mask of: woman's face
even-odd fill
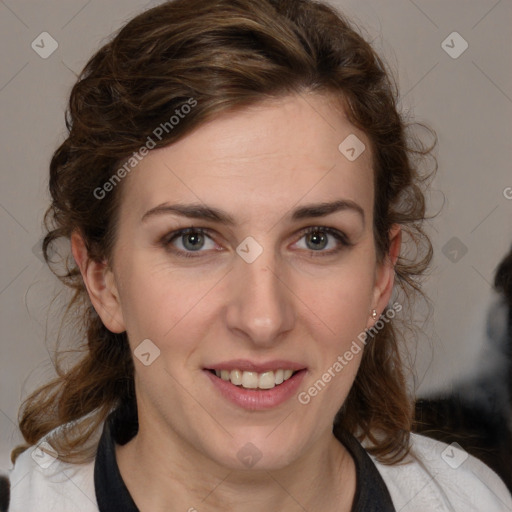
[[[290,97],[219,117],[170,147],[151,151],[125,179],[112,270],[105,272],[106,287],[93,301],[106,326],[117,333],[126,329],[134,357],[141,429],[172,439],[222,465],[233,468],[249,467],[258,459],[258,468],[276,469],[300,458],[332,434],[333,418],[349,393],[361,360],[362,350],[348,360],[344,356],[360,333],[372,324],[371,309],[381,313],[388,301],[393,277],[390,265],[377,265],[373,233],[373,180],[368,137],[353,127],[328,97],[310,94]],[[355,160],[362,146],[354,146],[354,134],[366,147]],[[290,369],[297,373],[280,385],[275,383],[290,375]],[[307,391],[320,379],[316,393]]]

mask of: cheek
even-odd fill
[[[358,272],[356,268],[347,266],[337,272],[333,272],[320,278],[304,281],[300,285],[301,290],[298,295],[305,298],[304,302],[310,311],[309,315],[312,320],[317,317],[316,323],[321,320],[327,330],[334,338],[339,343],[351,336],[355,336],[365,329],[369,318],[373,292],[373,274],[372,269],[369,265],[363,270]]]
[[[219,295],[220,286],[215,287],[218,277],[213,279],[211,275],[201,274],[192,270],[184,271],[171,270],[167,267],[154,267],[148,272],[141,272],[142,265],[133,264],[124,268],[125,274],[131,277],[124,282],[122,307],[126,328],[132,350],[134,350],[142,340],[149,339],[160,349],[162,358],[167,368],[175,366],[178,359],[185,364],[198,348],[199,340],[203,340],[218,316],[217,310],[225,297]]]
[[[306,383],[299,398],[300,403],[307,404],[315,398],[317,406],[322,408],[326,414],[334,416],[348,395],[358,371],[365,346],[363,342],[365,330],[370,313],[369,308],[371,303],[373,287],[373,277],[370,272],[361,273],[351,272],[340,272],[339,279],[324,282],[322,287],[318,286],[311,290],[311,296],[316,295],[315,305],[308,314],[307,324],[317,326],[310,334],[315,341],[317,357],[310,380]]]

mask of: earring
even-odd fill
[[[376,309],[373,309],[372,312],[372,317],[374,321],[377,317],[377,313]]]

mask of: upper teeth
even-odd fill
[[[215,370],[216,375],[226,381],[231,381],[232,384],[244,387],[245,388],[254,389],[258,388],[263,389],[270,389],[280,384],[291,377],[293,373],[293,370],[287,369],[279,369],[275,371],[268,371],[261,373],[248,371],[232,370]]]

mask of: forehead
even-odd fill
[[[306,94],[292,96],[259,104],[233,112],[225,113],[202,125],[193,132],[172,145],[149,152],[132,171],[123,186],[123,204],[130,204],[129,214],[141,216],[150,208],[164,202],[205,203],[228,211],[241,209],[246,215],[282,210],[304,202],[327,201],[341,198],[355,201],[371,213],[373,200],[373,183],[370,145],[366,135],[348,121],[341,105],[328,96]],[[354,151],[358,153],[363,149],[362,153],[353,160]]]

